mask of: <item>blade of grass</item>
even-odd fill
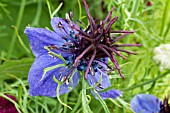
[[[19,29],[21,22],[24,11],[26,2],[26,0],[22,0],[21,5],[19,11],[18,18],[17,19],[16,28]],[[16,40],[16,33],[14,32],[12,36],[12,41],[11,41],[8,53],[7,59],[9,59],[10,58],[13,51]]]
[[[14,26],[12,26],[14,29],[20,43],[25,50],[29,53],[32,53],[30,51],[26,46],[22,40],[23,39],[19,36],[18,31],[18,29]]]
[[[58,84],[56,94],[57,94],[57,98],[60,103],[66,107],[67,107],[72,110],[72,108],[65,103],[63,102],[62,101],[60,98],[59,92],[60,88],[63,83],[59,81],[54,77],[56,76],[53,76],[54,81]]]
[[[82,93],[80,91],[79,97],[76,104],[71,112],[71,113],[75,113],[78,108],[80,105],[82,101],[81,100]]]
[[[63,3],[60,3],[59,5],[54,11],[51,15],[52,18],[55,16],[60,9],[62,7]]]
[[[43,0],[38,0],[38,4],[36,13],[35,18],[31,25],[34,26],[39,26],[39,21],[41,16],[42,8],[42,4]]]
[[[164,74],[160,75],[155,78],[152,79],[139,84],[131,86],[132,87],[128,87],[121,90],[123,91],[133,90],[134,89],[145,85],[156,81],[161,78],[162,78],[168,74],[170,73],[170,71],[165,72]]]
[[[100,96],[96,90],[95,89],[93,90],[98,99],[102,105],[102,106],[104,109],[105,113],[110,113],[110,112],[105,102]]]
[[[83,113],[92,113],[92,112],[87,102],[86,95],[86,83],[83,76],[82,85],[82,103]],[[83,75],[83,72],[82,73]]]
[[[81,21],[82,17],[82,10],[80,0],[77,0],[79,7],[79,18]]]
[[[50,17],[52,20],[52,16],[50,4],[48,0],[46,0],[46,3],[48,7]]]
[[[167,0],[166,4],[163,15],[161,27],[160,32],[160,36],[163,36],[164,30],[166,23],[166,22],[168,18],[169,11],[170,7],[170,0]]]

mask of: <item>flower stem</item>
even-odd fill
[[[102,106],[104,109],[105,113],[110,113],[110,112],[105,102],[100,96],[96,90],[94,88],[94,92],[98,99],[102,105]]]
[[[86,93],[86,82],[84,77],[81,78],[83,78],[82,81],[82,103],[83,113],[92,113],[92,112],[87,102]],[[80,73],[83,75],[84,75],[84,72]]]
[[[163,73],[165,74],[159,75],[157,77],[150,80],[144,82],[140,84],[134,85],[133,86],[122,89],[122,91],[134,90],[132,89],[134,89],[145,85],[156,81],[161,78],[162,78],[168,74],[170,73],[170,71],[166,71],[168,72]]]
[[[16,28],[19,29],[23,15],[25,8],[26,0],[22,0],[21,5],[19,10],[18,19],[16,24]],[[9,50],[7,58],[8,60],[10,58],[14,48],[16,47],[14,47],[16,40],[16,35],[15,30],[12,36],[12,40],[10,44]]]

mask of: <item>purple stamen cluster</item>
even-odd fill
[[[68,64],[73,64],[73,68],[78,68],[79,70],[80,71],[85,70],[84,78],[85,77],[86,79],[88,72],[89,74],[89,70],[95,70],[91,68],[94,68],[92,64],[96,62],[94,61],[97,60],[100,62],[104,62],[99,59],[109,57],[113,64],[114,64],[120,75],[120,76],[124,78],[123,74],[122,74],[119,66],[117,61],[115,57],[115,54],[123,58],[123,59],[127,59],[126,57],[121,54],[121,52],[124,52],[128,54],[136,54],[136,53],[121,49],[118,47],[125,47],[130,46],[128,47],[135,46],[141,46],[141,44],[114,44],[118,41],[129,34],[135,33],[133,32],[135,31],[115,30],[111,30],[111,26],[115,23],[118,18],[117,16],[112,19],[110,19],[114,8],[112,8],[112,9],[107,16],[104,21],[103,20],[100,24],[96,24],[95,20],[91,17],[88,7],[88,6],[85,1],[86,0],[83,0],[87,12],[89,23],[91,24],[86,28],[88,29],[82,30],[80,27],[73,25],[70,24],[70,27],[76,31],[76,32],[71,31],[69,35],[73,38],[68,40],[69,41],[64,44],[64,47],[58,49],[63,52],[73,53],[76,54],[72,56],[65,59],[70,59]],[[114,38],[110,35],[114,34],[122,33],[124,34],[116,38]],[[62,22],[59,22],[58,27],[64,29],[63,25],[62,27]],[[69,25],[69,20],[64,20],[68,23]]]

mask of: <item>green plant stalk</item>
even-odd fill
[[[60,88],[63,83],[59,81],[54,77],[56,76],[53,76],[53,80],[58,84],[56,91],[57,96],[56,94],[58,100],[60,103],[61,104],[65,106],[66,107],[67,107],[72,110],[72,108],[65,103],[63,102],[62,101],[60,98],[59,92]]]
[[[110,113],[110,112],[105,102],[100,96],[96,90],[95,89],[93,90],[98,99],[102,105],[102,106],[104,109],[105,113]]]
[[[57,14],[61,7],[62,7],[63,3],[60,3],[59,5],[54,11],[51,15],[52,18]]]
[[[35,26],[39,26],[39,20],[41,15],[42,9],[42,0],[38,0],[38,3],[36,15],[34,20],[31,25]]]
[[[35,97],[35,106],[36,108],[35,109],[36,113],[40,112],[39,111],[38,101],[38,97]]]
[[[68,94],[68,93],[64,95],[64,103],[67,104]],[[64,112],[62,113],[67,113],[67,108],[68,107],[64,106]]]
[[[17,20],[18,19],[16,24],[16,28],[19,29],[21,22],[24,11],[26,2],[26,0],[22,0],[19,12],[18,16]],[[7,58],[8,60],[10,58],[13,51],[16,40],[16,35],[15,30],[12,36],[12,40],[10,44],[9,50]]]
[[[22,39],[18,33],[18,29],[14,26],[11,27],[13,27],[15,31],[19,41],[23,48],[30,54],[31,52],[30,51],[24,43]]]
[[[27,99],[28,95],[27,90],[24,84],[21,79],[20,79],[14,75],[10,74],[6,74],[12,77],[13,78],[17,79],[21,84],[25,94],[24,93],[23,105],[22,105],[24,110],[23,111],[24,113],[28,113],[27,108]],[[21,92],[20,91],[20,93],[21,93]]]
[[[84,76],[81,78],[83,78],[82,81],[82,103],[83,113],[92,113],[92,112],[88,104],[86,97],[86,82]],[[82,75],[84,75],[84,72],[82,72]]]
[[[80,105],[82,101],[81,102],[81,97],[82,93],[80,92],[78,100],[76,104],[71,112],[71,113],[75,113],[78,108]]]
[[[164,37],[164,41],[166,41],[166,37],[167,37],[169,29],[170,29],[170,20],[167,27],[166,31],[165,29]]]
[[[46,1],[48,8],[50,16],[51,20],[52,18],[52,16],[50,4],[48,0],[46,0]]]
[[[78,1],[79,9],[79,18],[81,21],[82,14],[82,10],[80,0],[76,0]]]
[[[161,27],[160,32],[160,36],[163,36],[165,26],[166,22],[166,21],[168,18],[169,11],[170,5],[170,0],[167,0],[166,4],[163,15]]]
[[[157,76],[157,77],[147,81],[140,84],[135,85],[124,89],[122,89],[122,91],[133,90],[134,89],[148,84],[154,82],[163,77],[170,73],[170,71],[167,71],[167,72],[159,76]]]
[[[0,3],[0,6],[5,13],[12,22],[12,17],[10,16],[10,12],[4,7],[7,5]]]

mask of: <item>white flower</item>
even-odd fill
[[[153,58],[156,63],[156,64],[160,64],[160,68],[159,66],[161,72],[162,71],[165,69],[170,69],[170,44],[161,44],[160,46],[155,48],[153,52],[154,52],[155,56]]]

